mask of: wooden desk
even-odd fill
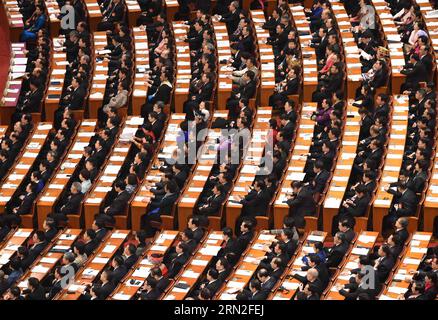
[[[177,21],[172,23],[172,27],[174,35],[175,40],[176,52],[176,75],[174,99],[174,109],[176,113],[183,113],[183,104],[188,98],[190,83],[192,77],[191,72],[192,72],[191,67],[190,48],[188,42],[182,41],[186,37],[189,30],[189,26],[182,21]]]
[[[182,197],[178,204],[178,227],[181,232],[186,228],[186,223],[193,212],[206,183],[214,164],[216,163],[217,155],[217,139],[221,137],[222,133],[222,129],[212,129],[210,128],[204,145],[198,151],[199,156],[197,162],[196,167],[191,178],[182,194]],[[218,215],[216,216],[209,216],[209,227],[214,230],[220,230],[221,228],[222,216]],[[221,117],[225,119],[228,118],[228,111],[216,111],[213,116],[212,123],[215,118]],[[214,146],[214,148],[210,148],[210,146]]]
[[[89,258],[84,267],[76,273],[74,280],[71,280],[68,288],[56,296],[54,300],[77,300],[81,295],[81,289],[88,285],[91,285],[97,277],[105,268],[117,252],[126,239],[130,232],[127,230],[115,230],[100,247],[95,255]]]
[[[409,105],[409,100],[408,96],[399,96],[394,97],[392,119],[391,121],[390,136],[388,144],[388,153],[386,157],[382,173],[382,177],[373,205],[373,230],[376,231],[381,232],[383,219],[389,212],[393,198],[392,194],[386,192],[384,188],[391,183],[398,181],[399,176],[402,165],[408,127]],[[416,227],[411,225],[414,221],[410,221],[409,226],[410,231],[413,226],[416,231]]]
[[[401,262],[399,260],[394,273],[390,275],[389,283],[383,290],[382,294],[379,296],[379,300],[396,300],[399,296],[404,294],[408,289],[410,282],[406,281],[406,277],[410,275],[408,270],[418,270],[420,263],[424,258],[431,240],[432,234],[427,232],[415,232],[401,257]]]
[[[218,61],[219,65],[218,76],[218,88],[216,98],[216,110],[222,110],[226,109],[226,100],[230,97],[232,89],[232,80],[228,78],[232,70],[226,65],[220,63],[224,60],[228,61],[232,56],[226,24],[222,22],[213,21],[213,26],[217,49]]]
[[[327,293],[324,298],[326,300],[344,300],[345,298],[339,292],[337,288],[338,285],[344,285],[348,283],[351,276],[351,270],[359,267],[358,264],[360,256],[367,255],[372,249],[375,246],[379,232],[361,231],[354,245],[348,253],[347,257],[341,267],[337,277],[332,280],[332,284],[329,291]]]
[[[302,101],[308,102],[312,101],[312,94],[316,90],[318,83],[318,77],[317,60],[316,56],[315,49],[310,47],[309,43],[312,38],[311,34],[309,21],[307,21],[304,11],[304,7],[300,5],[291,5],[289,6],[297,31],[302,32],[308,33],[308,35],[298,35],[302,54],[303,78],[301,81],[303,84]]]
[[[245,197],[249,191],[249,187],[253,185],[259,166],[263,160],[262,158],[266,143],[269,130],[269,121],[272,117],[272,107],[258,107],[257,114],[254,123],[251,139],[245,152],[241,167],[237,178],[230,195],[226,203],[226,225],[231,228],[234,229],[238,217],[240,216],[243,206],[239,203],[230,202],[230,200],[234,201],[238,201],[237,196]],[[257,230],[269,228],[269,223],[270,219],[269,212],[269,208],[267,208],[267,216],[257,216]]]
[[[130,116],[126,121],[119,137],[116,141],[113,149],[108,154],[109,159],[101,168],[101,173],[94,184],[90,189],[87,197],[84,198],[84,208],[85,228],[90,228],[93,222],[95,214],[99,213],[101,205],[105,200],[108,194],[112,189],[114,184],[125,161],[131,146],[130,138],[134,136],[136,131],[138,130],[138,126],[143,124],[144,119],[139,117]],[[128,220],[126,216],[113,216],[116,220],[116,227],[118,227],[118,217],[125,217],[127,222]],[[124,228],[127,228],[126,223],[121,223],[126,225]]]
[[[399,94],[401,85],[405,80],[405,75],[401,74],[400,71],[403,67],[405,65],[405,61],[403,51],[403,44],[398,33],[398,30],[395,24],[392,16],[386,2],[383,0],[372,0],[376,13],[379,17],[386,39],[388,42],[388,46],[391,63],[392,70],[391,77],[391,90],[392,94]]]
[[[80,126],[72,144],[72,146],[64,160],[53,175],[51,180],[46,184],[47,186],[38,199],[36,203],[37,207],[38,223],[39,228],[42,229],[44,221],[49,213],[53,212],[55,208],[55,204],[59,201],[62,194],[67,191],[66,187],[69,183],[72,175],[77,171],[78,166],[83,156],[83,151],[84,147],[88,146],[91,138],[95,135],[94,129],[96,128],[97,120],[93,119],[89,119],[81,122]],[[71,225],[76,228],[80,227],[80,221],[70,221]]]
[[[129,27],[133,28],[134,27],[136,26],[136,22],[139,16],[141,15],[142,11],[137,0],[126,0],[123,2],[125,2],[128,12],[128,17]]]
[[[58,263],[62,260],[64,253],[60,252],[52,252],[51,250],[72,248],[73,244],[82,232],[82,229],[65,229],[53,240],[52,244],[48,246],[47,250],[34,261],[27,272],[25,272],[19,280],[18,287],[23,290],[27,288],[27,282],[30,277],[36,277],[39,281],[43,281],[53,270]]]
[[[28,141],[27,145],[25,146],[21,155],[17,157],[15,164],[11,169],[10,173],[0,188],[0,212],[4,212],[6,204],[10,201],[14,194],[20,187],[24,178],[28,175],[30,169],[34,163],[36,158],[41,150],[41,149],[46,141],[48,134],[52,128],[52,124],[41,122],[35,125],[36,129],[31,133],[31,137]],[[27,226],[32,228],[32,225]]]
[[[332,7],[332,11],[336,19],[339,29],[339,33],[343,44],[347,76],[347,99],[355,99],[356,91],[361,85],[362,78],[361,71],[360,53],[351,30],[350,18],[346,12],[342,2],[331,0]]]
[[[327,233],[319,231],[312,231],[307,235],[306,235],[302,245],[297,249],[295,257],[291,263],[289,264],[284,273],[278,284],[274,287],[273,292],[268,298],[268,300],[290,300],[294,297],[297,290],[301,283],[297,279],[290,277],[294,274],[299,274],[304,276],[308,273],[305,271],[301,271],[301,267],[305,264],[302,262],[302,258],[306,255],[310,253],[314,253],[314,248],[312,247],[312,243],[317,242],[324,242],[327,235]],[[282,287],[289,291],[281,291],[278,289]]]
[[[133,30],[135,53],[135,66],[136,66],[134,82],[132,98],[132,115],[141,115],[141,106],[146,102],[146,98],[148,94],[148,89],[145,84],[146,80],[146,75],[145,70],[150,68],[149,51],[148,44],[147,33],[144,28],[140,27],[134,27]]]
[[[276,239],[274,235],[259,233],[243,255],[241,259],[236,266],[233,273],[228,278],[228,280],[218,292],[217,297],[218,300],[235,300],[237,291],[247,286],[257,269],[266,252],[262,249],[266,246],[270,246],[275,239]]]
[[[426,194],[423,210],[423,220],[424,224],[422,229],[427,232],[432,232],[434,228],[434,221],[438,214],[438,153],[435,149],[433,156],[434,163],[432,169],[431,176]]]
[[[105,93],[105,89],[108,76],[108,61],[103,60],[97,57],[102,51],[107,44],[107,39],[106,32],[94,32],[93,36],[94,42],[94,67],[92,83],[90,91],[88,111],[90,118],[97,118],[98,114],[97,115],[98,110],[102,105]]]
[[[139,259],[132,269],[127,273],[122,282],[113,292],[108,299],[111,300],[130,300],[135,296],[140,289],[147,278],[150,271],[154,266],[148,259],[151,254],[156,253],[165,254],[171,247],[174,244],[179,232],[170,230],[163,230],[153,242],[151,245]]]
[[[429,36],[431,47],[432,60],[435,60],[435,66],[437,57],[435,51],[438,47],[438,32],[434,31],[438,28],[438,18],[429,16],[428,13],[434,11],[430,4],[429,0],[414,0],[413,3],[418,5],[424,22],[425,22],[426,30]],[[436,77],[436,68],[432,75],[431,79],[434,80]],[[435,80],[435,85],[438,85]]]
[[[167,22],[169,22],[169,23],[173,21],[176,13],[179,11],[179,4],[177,0],[164,0],[164,2],[167,18]]]
[[[83,0],[86,10],[88,13],[88,25],[89,23],[90,32],[94,32],[98,29],[97,28],[98,23],[102,20],[102,13],[100,9],[99,5],[96,0]]]
[[[45,0],[44,2],[46,6],[50,28],[50,35],[53,39],[59,35],[60,25],[60,21],[57,17],[61,14],[58,2],[55,0]]]
[[[9,263],[11,258],[14,256],[20,246],[24,245],[30,237],[33,232],[33,229],[19,228],[8,238],[4,240],[2,244],[4,244],[0,251],[0,268]]]
[[[287,194],[292,193],[291,183],[294,181],[303,181],[305,176],[304,170],[307,160],[307,155],[311,146],[315,123],[314,121],[310,119],[311,114],[317,110],[317,103],[304,103],[301,110],[297,125],[298,130],[297,131],[291,155],[287,168],[286,175],[280,184],[280,188],[275,199],[273,210],[273,218],[274,228],[282,228],[284,217],[289,214],[289,206],[285,202],[287,199]]]
[[[20,35],[23,30],[24,26],[23,17],[19,11],[19,7],[17,1],[12,1],[2,0],[2,18],[8,21],[9,25],[9,31],[10,37],[9,35],[11,41],[15,42],[19,41]]]
[[[256,39],[257,44],[260,58],[260,68],[261,72],[260,75],[261,79],[260,94],[260,105],[264,106],[269,104],[269,97],[273,94],[275,86],[275,66],[274,61],[275,57],[273,51],[272,46],[265,43],[270,35],[269,32],[262,27],[266,21],[263,10],[251,10],[250,12],[254,27],[255,31]]]
[[[161,180],[162,176],[164,176],[163,172],[159,171],[160,163],[161,159],[170,158],[172,154],[178,147],[176,139],[180,132],[179,124],[185,120],[185,114],[177,113],[173,113],[171,117],[161,145],[160,150],[152,161],[152,167],[145,178],[142,185],[137,192],[134,199],[131,203],[131,230],[140,230],[140,220],[142,215],[146,213],[150,201],[149,197],[153,195],[146,187],[151,185],[153,182],[157,182]],[[174,225],[174,216],[161,216],[161,217],[163,221],[163,228],[168,229],[173,229]]]
[[[11,118],[16,109],[21,90],[22,84],[22,77],[25,73],[26,68],[28,60],[24,52],[26,48],[26,43],[11,43],[11,56],[9,72],[5,88],[3,92],[3,96],[0,102],[0,124],[9,125],[11,121]]]
[[[333,217],[338,214],[342,205],[342,201],[345,195],[352,170],[357,151],[357,146],[359,142],[360,122],[360,116],[356,108],[352,105],[355,100],[349,100],[347,106],[347,117],[343,132],[340,149],[332,179],[323,204],[323,230],[331,234]],[[366,230],[366,225],[364,227]]]
[[[66,53],[62,51],[64,47],[65,38],[63,37],[53,38],[53,49],[51,52],[51,70],[49,84],[46,95],[44,104],[45,116],[48,121],[54,121],[54,113],[59,107],[63,91],[66,72],[66,67],[68,64],[67,57]]]
[[[176,280],[174,284],[167,292],[162,300],[185,300],[188,296],[189,292],[191,292],[207,272],[212,261],[216,256],[220,249],[223,241],[223,233],[218,231],[211,231],[199,250],[194,255],[184,269],[181,275]],[[189,285],[188,289],[182,289],[175,286],[181,284]]]

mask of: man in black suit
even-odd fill
[[[151,131],[152,131],[154,135],[156,140],[158,140],[160,137],[164,127],[164,122],[158,119],[158,115],[155,111],[151,111],[153,112],[149,113],[148,118],[150,125]]]
[[[107,269],[103,271],[100,277],[100,286],[98,283],[94,285],[92,289],[90,290],[93,290],[97,300],[106,300],[113,291],[114,291],[115,287],[112,280],[113,276],[112,271],[111,271]],[[84,293],[82,299],[89,300],[93,297],[88,293]]]
[[[431,75],[431,71],[433,70],[433,59],[430,53],[430,46],[426,45],[421,45],[419,49],[419,54],[420,61],[426,71],[427,75],[427,79],[429,80]]]
[[[315,173],[315,177],[310,181],[310,185],[312,188],[314,193],[317,193],[322,194],[322,193],[325,188],[328,179],[330,175],[328,171],[324,169],[324,164],[321,160],[317,160],[314,164],[313,172]]]
[[[266,268],[262,268],[258,270],[257,275],[257,279],[260,281],[261,285],[261,291],[265,292],[266,296],[270,296],[269,295],[273,289],[278,280],[278,279],[272,277],[269,272]]]
[[[346,239],[345,234],[341,232],[337,232],[335,235],[334,239],[334,243],[333,247],[329,249],[326,261],[326,266],[329,268],[334,268],[338,267],[338,266],[344,257],[347,251],[348,251],[349,245],[348,241]]]
[[[44,232],[39,230],[35,232],[32,239],[34,244],[30,247],[28,252],[28,256],[22,260],[22,267],[23,271],[27,269],[35,260],[45,248],[47,244]]]
[[[15,113],[12,118],[13,122],[19,121],[23,113],[33,113],[40,112],[41,103],[43,96],[43,92],[41,88],[41,84],[40,79],[32,77],[30,80],[30,90],[26,93],[22,102],[17,104]]]
[[[241,257],[240,256],[246,249],[249,244],[252,240],[254,236],[253,226],[254,228],[254,226],[252,221],[248,220],[244,220],[241,225],[240,230],[241,233],[236,240],[235,249],[235,253],[237,257]]]
[[[151,237],[155,234],[156,230],[151,223],[161,221],[160,215],[169,215],[172,211],[172,209],[179,196],[179,190],[178,186],[174,180],[171,180],[165,183],[164,187],[165,195],[159,199],[152,199],[149,205],[148,210],[146,214],[142,216],[141,221],[141,228],[145,230],[148,236]]]
[[[188,247],[185,243],[181,242],[176,246],[175,250],[177,254],[175,258],[172,259],[168,265],[168,269],[167,278],[170,279],[175,278],[183,267],[189,258]]]
[[[97,218],[93,221],[92,228],[95,233],[95,240],[98,245],[103,241],[107,233],[107,229],[104,228],[105,224],[104,220],[100,219],[101,218]]]
[[[62,284],[62,278],[68,273],[65,271],[62,270],[64,269],[60,266],[56,266],[54,274],[55,278],[52,283],[51,283],[49,292],[46,295],[47,300],[52,300],[62,289],[61,282]]]
[[[139,300],[157,300],[160,296],[163,293],[157,288],[158,282],[156,279],[152,278],[147,278],[143,286],[141,291]]]
[[[125,7],[121,0],[114,0],[110,2],[107,2],[107,5],[103,13],[103,17],[102,21],[98,25],[98,30],[100,31],[111,30],[114,28],[114,24],[117,22],[121,22],[123,20],[125,13]]]
[[[227,27],[228,34],[233,34],[237,28],[240,20],[239,15],[239,2],[237,1],[232,1],[228,7],[229,12],[224,14],[221,18],[220,21],[225,23]]]
[[[190,217],[187,223],[187,227],[193,232],[193,239],[198,243],[200,243],[203,238],[205,234],[205,231],[202,225],[200,217],[194,215]]]
[[[153,268],[152,268],[148,277],[149,278],[147,279],[152,278],[157,281],[157,285],[156,288],[160,293],[161,294],[165,292],[170,283],[170,280],[162,275],[162,271],[159,267],[155,267]]]
[[[96,166],[101,167],[105,159],[106,155],[106,151],[104,148],[105,143],[104,142],[102,138],[98,138],[95,143],[94,146],[95,149],[92,154],[89,160],[93,160],[96,165]]]
[[[427,174],[428,166],[429,164],[427,160],[420,160],[415,163],[415,166],[414,170],[412,174],[412,179],[408,179],[410,180],[406,183],[407,188],[409,189],[417,195],[422,193],[426,182],[427,180]]]
[[[337,230],[338,226],[338,222],[342,220],[347,219],[350,221],[354,221],[354,217],[361,217],[365,216],[368,206],[370,202],[370,197],[365,188],[363,184],[359,184],[355,189],[355,194],[354,196],[343,201],[342,205],[339,211],[339,214],[335,216],[333,220],[332,231],[333,235]]]
[[[193,25],[193,32],[189,33],[187,38],[184,39],[184,41],[189,43],[190,49],[190,50],[194,51],[198,51],[202,48],[203,38],[204,24],[202,20],[197,20]]]
[[[393,234],[393,235],[398,237],[402,243],[406,243],[409,237],[409,233],[407,230],[407,229],[409,222],[408,218],[404,217],[401,217],[397,219],[395,223],[395,230]]]
[[[314,200],[312,190],[309,186],[305,186],[301,181],[294,181],[291,185],[293,190],[293,194],[289,196],[285,202],[289,207],[289,215],[294,218],[296,227],[301,228],[305,227],[305,216],[314,216],[316,212],[316,204]]]
[[[375,263],[374,268],[376,272],[377,279],[379,283],[383,283],[385,282],[395,263],[394,259],[391,252],[390,247],[385,244],[381,246],[380,247],[378,251],[379,258],[377,259]]]
[[[253,189],[244,197],[238,196],[239,202],[242,206],[242,211],[240,216],[237,222],[236,228],[240,226],[240,221],[247,217],[263,216],[267,216],[267,211],[270,199],[269,193],[267,192],[265,182],[262,180],[257,180],[254,184]]]
[[[354,226],[354,221],[351,221],[351,219],[344,219],[340,221],[339,220],[338,227],[339,231],[343,233],[347,242],[350,243],[352,243],[356,236],[356,235],[353,228]]]
[[[0,150],[0,180],[4,179],[3,178],[9,170],[12,163],[12,158],[8,152],[9,151],[4,150]]]
[[[112,272],[113,278],[112,276],[112,281],[115,287],[119,284],[119,283],[124,277],[128,271],[128,270],[124,264],[124,260],[123,260],[122,256],[118,255],[113,258],[111,262]]]
[[[74,182],[71,186],[70,191],[70,195],[68,196],[60,207],[57,213],[55,213],[53,217],[58,225],[60,221],[68,221],[68,215],[74,214],[78,214],[80,210],[80,206],[83,198],[83,194],[81,191],[81,184],[78,182]]]
[[[207,202],[198,208],[198,210],[199,214],[211,216],[209,215],[216,215],[218,214],[225,199],[224,186],[218,183],[213,187],[213,195],[207,198]]]
[[[130,270],[136,263],[138,259],[137,253],[136,255],[137,250],[136,246],[134,244],[130,244],[126,246],[125,245],[124,253],[123,251],[124,264],[127,270]]]
[[[246,289],[241,291],[241,295],[238,295],[237,301],[243,298],[248,300],[264,300],[268,297],[268,293],[267,292],[262,290],[262,286],[259,280],[257,279],[252,279],[249,284],[249,290]]]
[[[199,293],[199,291],[205,288],[209,290],[213,297],[222,285],[223,282],[219,279],[219,275],[218,271],[214,268],[210,268],[207,273],[206,275],[206,279],[202,282],[198,290],[195,291],[195,293],[196,297]]]
[[[325,289],[327,286],[330,280],[330,274],[328,269],[324,261],[321,260],[321,257],[314,253],[312,253],[308,255],[308,266],[304,266],[300,268],[304,271],[306,271],[312,268],[316,269],[318,272],[318,278],[321,282],[323,288]]]
[[[390,188],[386,188],[385,191],[394,195],[394,203],[388,215],[384,217],[383,222],[383,230],[387,230],[392,228],[395,222],[399,217],[403,217],[412,216],[415,214],[417,205],[417,198],[415,194],[412,190],[408,189],[406,184],[402,182],[398,182],[397,190]]]
[[[20,216],[23,215],[31,214],[32,209],[33,205],[36,195],[37,185],[34,183],[29,183],[26,187],[25,194],[20,196],[18,205],[12,209],[12,214],[7,214],[6,218],[8,222],[13,224],[18,225],[22,222]]]
[[[245,72],[245,73],[242,77],[243,84],[240,85],[237,91],[233,91],[231,97],[227,101],[226,105],[228,110],[230,110],[230,118],[236,118],[239,113],[237,109],[240,99],[244,99],[249,100],[255,96],[256,90],[256,86],[255,73],[250,70]]]
[[[231,228],[225,226],[222,230],[224,243],[220,246],[222,247],[219,251],[217,255],[218,259],[226,256],[230,254],[234,255],[236,251],[236,240],[233,236],[233,232]],[[231,264],[234,261],[230,261]]]
[[[367,273],[363,271],[360,271],[356,274],[354,279],[350,279],[350,281],[343,286],[339,285],[340,289],[338,293],[345,297],[345,300],[356,300],[362,296],[366,297],[370,300],[375,300],[376,293],[376,289],[370,284],[368,279],[372,278],[369,274],[366,278]]]
[[[302,283],[300,287],[300,291],[302,291],[306,286],[313,285],[315,288],[316,292],[320,295],[321,295],[324,289],[323,285],[320,279],[319,280],[319,275],[318,270],[314,268],[310,268],[307,272],[306,276],[302,276],[298,274],[293,274],[293,277]]]
[[[96,234],[94,230],[92,229],[87,229],[83,236],[84,244],[84,251],[88,257],[89,256],[90,256],[99,245],[100,243],[95,240],[96,238]]]
[[[427,82],[427,72],[424,65],[420,61],[420,57],[416,54],[411,54],[409,62],[399,73],[406,75],[406,80],[401,86],[400,92],[411,91],[415,91],[418,87],[419,82]]]
[[[104,208],[100,215],[106,222],[111,223],[115,221],[113,215],[122,215],[126,208],[131,195],[125,190],[126,186],[123,181],[117,181],[114,185],[114,189],[116,193],[115,198],[111,201],[110,205]]]

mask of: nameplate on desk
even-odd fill
[[[377,199],[374,201],[374,205],[390,206],[391,202],[391,200],[381,199]]]
[[[38,155],[38,153],[36,153],[26,152],[23,156],[23,157],[30,158],[36,158]]]
[[[47,202],[54,202],[56,199],[56,197],[44,196],[40,198],[40,201]]]
[[[121,166],[117,165],[109,165],[105,168],[104,173],[107,174],[118,174],[121,168]]]
[[[103,199],[101,198],[88,198],[86,202],[89,203],[97,204],[102,202]]]
[[[54,189],[63,190],[65,186],[66,185],[58,184],[50,184],[48,188],[50,189]]]
[[[180,202],[185,203],[196,203],[197,199],[195,198],[184,198],[180,200],[182,201]]]

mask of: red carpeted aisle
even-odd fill
[[[0,97],[3,97],[3,91],[5,87],[6,82],[10,65],[10,49],[9,28],[8,23],[6,19],[1,18],[0,21]],[[3,9],[3,5],[0,5],[0,17],[4,17]]]

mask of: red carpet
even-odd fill
[[[10,46],[9,31],[9,27],[8,23],[6,19],[4,19],[5,15],[3,5],[0,5],[0,18],[1,16],[0,23],[0,97],[3,97],[3,93],[8,75],[10,64]]]

